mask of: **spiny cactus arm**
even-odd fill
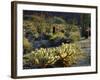
[[[55,58],[55,59],[47,63],[48,65],[53,63],[58,60],[56,59],[58,58]]]

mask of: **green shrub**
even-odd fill
[[[28,39],[24,37],[23,43],[24,53],[25,54],[31,51],[32,47],[30,41],[29,43]]]
[[[70,32],[70,37],[73,42],[81,40],[80,39],[80,34],[77,30],[76,32]]]
[[[52,24],[65,24],[66,23],[64,19],[56,16],[54,16],[54,17],[49,19],[48,22]]]
[[[67,37],[63,34],[65,33],[59,32],[52,34],[50,38],[50,40],[52,40],[61,39]]]

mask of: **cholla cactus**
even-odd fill
[[[28,61],[33,61],[32,64],[35,65],[36,65],[43,68],[43,67],[47,67],[49,65],[53,65],[56,60],[57,56],[54,54],[53,53],[55,49],[53,48],[52,50],[48,48],[49,49],[43,48],[39,48],[41,49],[35,49],[37,50],[30,52],[32,53],[28,55],[30,55],[30,60]],[[24,57],[25,59],[25,56]]]
[[[44,68],[48,66],[48,65],[52,65],[53,67],[57,67],[64,66],[62,67],[71,66],[74,64],[78,62],[78,60],[83,58],[84,56],[84,54],[82,53],[84,53],[78,45],[74,43],[68,44],[64,44],[64,42],[61,46],[53,48],[44,48],[36,49],[36,50],[31,52],[30,54],[24,55],[24,59],[26,57],[28,57],[29,61],[33,64],[31,65],[37,65],[39,67]],[[60,62],[60,63],[57,62],[61,61]]]
[[[79,59],[81,59],[85,57],[84,53],[78,45],[74,43],[75,44],[72,43],[70,44],[62,44],[62,46],[60,47],[58,47],[57,51],[58,49],[58,53],[59,59],[63,64],[63,66],[67,67],[65,66],[71,66],[76,63],[77,63]],[[57,64],[57,63],[56,62],[56,64]]]

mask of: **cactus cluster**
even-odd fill
[[[37,68],[45,68],[49,66],[47,65],[54,67],[59,67],[61,66],[66,67],[71,66],[76,63],[78,62],[78,60],[83,58],[84,57],[85,57],[84,53],[81,49],[78,44],[74,43],[66,44],[62,43],[62,45],[58,47],[48,48],[43,48],[37,49],[28,54],[27,54],[23,56],[24,62],[23,60],[24,64],[26,64],[31,65],[36,67]]]

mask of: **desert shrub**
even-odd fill
[[[66,28],[65,33],[66,37],[70,38],[73,42],[81,40],[80,39],[80,32],[78,26],[71,24],[66,24]]]
[[[47,65],[52,65],[54,67],[59,67],[64,66],[62,67],[73,66],[71,65],[75,64],[79,62],[77,61],[81,59],[86,56],[82,53],[84,53],[78,45],[74,43],[68,44],[64,44],[64,42],[61,46],[53,48],[43,48],[37,49],[34,51],[33,51],[29,54],[27,55],[29,56],[25,55],[24,56],[24,60],[27,60],[23,62],[31,61],[30,62],[34,65],[32,66],[37,65],[37,67],[43,68],[49,66]]]
[[[25,54],[31,51],[32,47],[30,41],[29,43],[28,39],[24,37],[23,43],[24,53]]]
[[[65,20],[64,19],[60,17],[54,16],[54,17],[49,19],[48,22],[52,24],[64,24],[65,22]]]
[[[37,30],[34,22],[30,20],[28,21],[29,20],[24,20],[23,23],[23,27],[25,30],[26,33],[27,31],[30,32],[37,32]]]
[[[77,30],[76,32],[70,32],[70,37],[73,42],[81,40],[80,39],[80,34]]]
[[[59,32],[52,34],[50,38],[50,40],[52,40],[61,39],[67,37],[63,34],[65,33]]]
[[[78,26],[72,24],[71,26],[72,26],[71,32],[75,32],[78,31],[79,33],[79,29]]]

